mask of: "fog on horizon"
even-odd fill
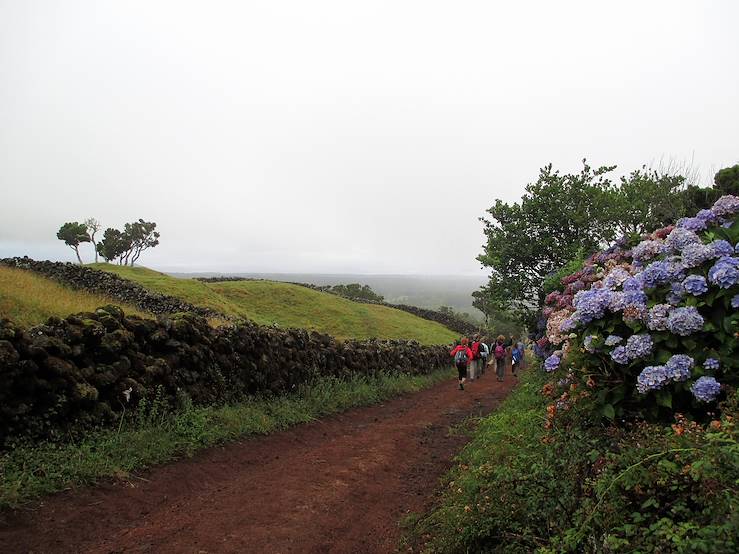
[[[622,174],[647,164],[687,164],[707,187],[715,170],[739,162],[739,76],[737,72],[739,3],[730,1],[578,2],[225,2],[0,1],[0,257],[19,255],[73,261],[74,253],[54,236],[62,223],[94,217],[108,228],[141,218],[157,222],[162,244],[141,256],[140,264],[167,271],[204,272],[483,275],[476,258],[485,242],[479,219],[496,198],[514,202],[549,162],[562,171],[579,171],[584,156],[592,166],[617,164]],[[92,247],[82,246],[84,261],[92,261]]]

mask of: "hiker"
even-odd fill
[[[480,375],[484,374],[487,364],[490,350],[484,337],[480,342],[479,352],[480,356],[480,364],[478,369]]]
[[[496,341],[493,353],[496,364],[496,373],[498,381],[503,381],[505,371],[506,357],[505,336],[499,335]]]
[[[468,346],[468,339],[464,336],[461,340],[461,344],[455,347],[449,354],[454,358],[455,365],[458,371],[459,387],[460,390],[464,390],[464,384],[468,369],[468,367],[472,361],[473,357],[473,354],[471,350]]]
[[[513,376],[516,376],[518,369],[522,368],[523,358],[524,356],[523,343],[519,341],[516,341],[512,349],[512,363],[511,367]]]
[[[472,381],[479,376],[480,347],[479,337],[475,336],[472,343],[471,347],[472,355],[473,355],[472,360],[469,366],[469,371],[468,378]]]

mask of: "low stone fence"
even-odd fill
[[[191,401],[197,405],[216,404],[243,399],[250,395],[283,393],[322,376],[344,376],[355,373],[370,375],[382,371],[425,373],[451,365],[448,350],[445,346],[423,346],[414,341],[354,341],[338,342],[328,335],[303,330],[262,327],[247,322],[218,328],[210,327],[206,319],[193,313],[160,316],[155,320],[126,316],[117,306],[106,306],[93,313],[82,313],[64,318],[50,318],[46,324],[24,329],[7,320],[0,321],[0,449],[11,439],[19,437],[35,439],[66,437],[72,432],[115,424],[124,409],[133,409],[143,397],[151,398],[159,391],[170,405]]]

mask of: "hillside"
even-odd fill
[[[29,271],[7,267],[0,265],[0,318],[7,318],[23,326],[31,326],[43,323],[51,316],[63,317],[73,312],[92,311],[96,308],[108,304],[120,305],[122,303],[107,296],[71,289],[52,280]],[[129,305],[122,305],[126,313],[147,317],[147,314]]]
[[[457,338],[456,334],[440,324],[422,319],[402,311],[386,307],[356,303],[346,299],[291,284],[266,281],[247,281],[212,283],[204,283],[196,280],[175,278],[146,268],[121,266],[109,264],[93,264],[89,267],[116,273],[122,277],[132,280],[153,291],[178,297],[193,304],[210,308],[231,316],[248,318],[262,325],[276,324],[283,327],[293,327],[314,330],[329,334],[341,339],[365,339],[369,338],[394,339],[413,339],[425,344],[446,344]]]

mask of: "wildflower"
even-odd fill
[[[704,362],[703,367],[710,370],[715,370],[719,369],[720,365],[720,361],[714,358],[707,358]]]
[[[703,402],[710,402],[716,399],[716,398],[720,392],[721,385],[714,377],[706,376],[702,376],[691,386],[691,391],[696,399]]]
[[[682,283],[683,289],[694,296],[700,296],[708,291],[708,285],[705,278],[700,275],[688,275]]]
[[[702,329],[704,322],[703,318],[695,307],[680,307],[672,309],[667,318],[666,326],[669,331],[680,336],[687,336]]]
[[[627,339],[627,342],[625,347],[626,353],[630,359],[634,359],[646,357],[652,352],[653,344],[651,336],[647,334],[640,334],[638,335],[633,335]]]
[[[555,371],[559,366],[560,362],[560,358],[556,355],[552,355],[545,359],[544,366],[546,371],[549,372]]]
[[[739,258],[723,256],[710,268],[708,275],[711,283],[716,284],[721,288],[729,288],[739,283]]]

